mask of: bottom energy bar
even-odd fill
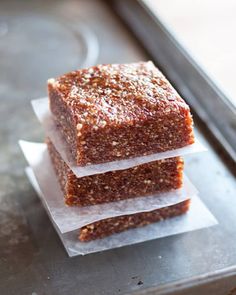
[[[80,241],[87,242],[93,240],[98,239],[133,228],[140,227],[169,218],[183,214],[187,212],[189,208],[190,204],[190,198],[180,203],[170,206],[152,211],[148,212],[144,212],[130,215],[126,215],[117,217],[110,218],[98,221],[85,226],[80,229],[78,237]]]

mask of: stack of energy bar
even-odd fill
[[[158,69],[150,62],[139,62],[141,63],[125,64],[101,65],[72,72],[48,81],[48,88],[50,109],[56,124],[70,150],[72,156],[78,166],[84,166],[132,158],[172,150],[186,146],[194,142],[192,117],[188,106]],[[127,169],[108,172],[77,178],[64,161],[51,140],[47,138],[48,149],[52,163],[65,198],[65,203],[69,206],[88,206],[127,199],[148,196],[181,188],[183,181],[183,160],[180,156],[146,163]],[[148,212],[144,212],[105,219],[82,227],[79,232],[79,241],[85,241],[100,238],[132,228],[142,226],[185,213],[189,207],[190,201],[186,200],[171,206]]]

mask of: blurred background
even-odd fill
[[[159,0],[155,1],[149,0],[143,0],[151,9],[163,22],[183,46],[203,69],[226,94],[229,99],[236,105],[236,85],[235,81],[236,71],[236,19],[235,15],[236,11],[236,1],[232,0],[199,0],[195,1],[181,0]]]

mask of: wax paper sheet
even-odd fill
[[[64,198],[50,160],[46,145],[41,143],[35,143],[23,141],[20,141],[21,148],[26,158],[34,173],[43,195],[42,199],[48,211],[59,230],[63,233],[74,230],[87,224],[106,218],[141,212],[149,211],[175,204],[190,198],[193,195],[198,192],[185,175],[183,188],[165,193],[150,196],[140,197],[108,203],[84,207],[70,207],[65,205]]]
[[[32,105],[35,113],[39,120],[42,124],[47,135],[51,140],[63,159],[77,177],[81,177],[95,174],[104,173],[110,171],[127,169],[135,166],[154,161],[178,156],[182,156],[193,153],[199,152],[206,151],[206,148],[196,139],[195,143],[184,147],[169,151],[157,153],[149,155],[116,161],[99,164],[91,165],[83,166],[85,167],[78,166],[72,156],[69,148],[61,133],[56,126],[49,109],[48,98],[40,98],[42,99],[33,100]]]
[[[135,244],[151,240],[188,232],[212,226],[217,224],[217,220],[215,218],[206,207],[197,195],[191,197],[191,204],[190,209],[186,214],[151,224],[141,228],[131,229],[121,233],[112,235],[106,238],[101,239],[88,242],[80,242],[78,239],[78,233],[79,229],[63,234],[59,231],[54,221],[52,220],[53,224],[69,256],[71,257],[88,254]],[[31,168],[27,168],[27,174],[30,180],[41,199],[43,195]],[[52,219],[52,217],[49,213],[49,217]]]

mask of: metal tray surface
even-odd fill
[[[236,185],[231,164],[220,152],[217,143],[199,120],[195,117],[196,133],[208,148],[209,152],[186,157],[186,171],[200,192],[204,202],[217,219],[220,225],[205,229],[156,240],[128,247],[69,259],[36,194],[24,174],[25,161],[17,144],[18,139],[41,141],[43,137],[43,132],[31,110],[30,99],[46,95],[45,80],[68,70],[81,66],[86,55],[86,45],[71,26],[89,26],[94,46],[98,46],[93,57],[93,63],[132,62],[149,58],[139,44],[120,21],[104,3],[99,1],[37,1],[0,1],[0,97],[1,101],[0,114],[0,174],[0,290],[0,294],[6,295],[21,294],[39,295],[48,294],[52,295],[133,294],[189,294],[231,294],[236,286],[236,225]],[[96,61],[94,57],[97,51],[98,57]]]

